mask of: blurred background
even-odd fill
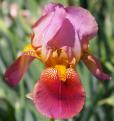
[[[114,63],[114,0],[0,0],[0,121],[49,121],[49,120],[37,112],[34,106],[31,101],[26,98],[26,94],[32,91],[34,85],[39,76],[43,69],[43,64],[39,61],[35,61],[33,62],[24,78],[19,85],[15,88],[11,88],[7,86],[4,82],[3,75],[7,67],[15,60],[17,56],[21,51],[27,43],[30,43],[30,34],[32,31],[31,27],[34,22],[39,18],[41,14],[41,10],[44,5],[49,2],[59,2],[65,5],[79,5],[91,11],[91,12],[95,17],[98,23],[99,27],[99,31],[96,37],[90,43],[90,49],[94,55],[100,59],[103,67],[104,71],[112,75],[112,81],[106,81],[102,83],[91,75],[91,74],[84,65],[80,62],[77,68],[81,79],[86,91],[86,103],[81,113],[77,116],[71,119],[65,120],[66,121],[114,121]]]

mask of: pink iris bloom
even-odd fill
[[[43,8],[43,14],[39,20],[33,25],[33,32],[31,41],[31,45],[25,47],[23,52],[20,57],[18,57],[16,61],[6,70],[5,77],[7,83],[12,86],[16,86],[21,79],[31,63],[35,58],[41,60],[45,65],[46,69],[43,71],[39,80],[36,84],[32,92],[29,96],[33,101],[38,111],[50,118],[63,119],[70,118],[79,113],[84,105],[85,97],[85,92],[75,68],[75,67],[81,59],[92,74],[100,80],[110,80],[111,78],[109,75],[104,73],[102,69],[101,65],[98,59],[91,54],[88,50],[89,40],[95,36],[98,30],[97,24],[94,18],[89,11],[83,8],[79,7],[65,7],[60,4],[50,3]]]

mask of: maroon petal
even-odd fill
[[[46,69],[43,73],[41,77],[41,80],[37,82],[33,91],[33,100],[36,107],[38,111],[42,113],[44,115],[50,118],[59,119],[64,119],[73,117],[73,116],[78,114],[82,109],[84,104],[85,98],[85,94],[84,89],[80,81],[78,74],[72,69],[68,69],[67,72],[67,78],[66,82],[61,82],[63,81],[59,80],[57,73],[57,70],[53,69]]]
[[[103,72],[101,65],[98,59],[88,52],[84,54],[83,55],[82,59],[84,63],[94,76],[100,80],[110,80],[111,78],[111,76]]]
[[[24,74],[27,70],[32,61],[33,61],[34,57],[26,55],[22,54],[24,55],[22,55],[18,58],[17,59],[6,71],[5,74],[5,81],[11,86],[16,86],[22,78]]]

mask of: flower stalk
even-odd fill
[[[55,121],[52,117],[50,120],[51,121]]]

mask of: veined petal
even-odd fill
[[[16,86],[22,78],[25,73],[27,70],[32,61],[33,61],[34,57],[26,55],[23,55],[18,58],[17,59],[6,71],[5,74],[5,81],[11,86]]]
[[[63,5],[58,3],[48,3],[48,4],[44,6],[43,11],[43,15],[47,14],[51,12],[55,11],[55,9],[57,6],[62,7],[63,7]]]
[[[36,23],[33,27],[33,31],[35,35],[32,41],[32,45],[36,47],[39,46],[40,42],[41,43],[43,44],[41,45],[48,46],[46,45],[48,41],[49,41],[53,38],[60,28],[65,18],[66,14],[65,10],[61,7],[57,6],[56,6],[54,10],[55,11],[50,12],[44,16],[41,17]]]
[[[31,63],[37,56],[34,50],[31,45],[29,45],[25,47],[24,52],[19,56],[21,57],[18,57],[16,61],[10,66],[9,67],[6,71],[5,74],[5,81],[11,86],[16,86],[22,78],[25,73],[26,72],[28,68]]]
[[[47,44],[56,34],[61,27],[63,23],[63,21],[64,21],[66,16],[66,12],[64,8],[62,7],[57,6],[55,9],[54,14],[48,26],[44,35],[42,39],[43,41],[43,43]]]
[[[84,54],[83,55],[82,59],[84,63],[93,75],[100,80],[110,80],[111,78],[111,76],[103,72],[101,65],[98,59],[91,54],[92,53],[87,52]]]
[[[88,10],[85,9],[80,7],[69,7],[67,8],[66,9],[67,13],[68,13],[67,17],[71,22],[75,28],[75,31],[79,34],[79,38],[81,42],[86,41],[96,35],[96,34],[98,30],[98,26],[95,20],[95,19]]]
[[[69,52],[67,53],[68,55],[68,59],[71,60],[72,60],[72,57],[75,57],[77,62],[79,61],[81,54],[81,48],[80,41],[77,35],[77,33],[75,33],[75,30],[73,26],[69,20],[67,19],[65,19],[61,27],[55,36],[48,42],[48,46],[52,47],[53,48],[62,48],[64,51]],[[66,49],[64,50],[64,48],[68,48]]]
[[[79,33],[75,32],[75,40],[73,50],[74,57],[75,57],[77,62],[75,63],[78,63],[80,59],[82,50],[81,45],[80,39],[78,34]]]
[[[65,46],[72,47],[74,46],[75,36],[75,31],[72,25],[68,19],[65,19],[63,22],[62,26],[61,27],[54,37],[54,38],[51,39],[48,43],[48,45],[52,47],[53,48],[60,48]]]
[[[33,100],[36,107],[38,111],[45,115],[46,116],[50,118],[59,119],[64,119],[73,117],[73,116],[78,114],[82,109],[84,104],[85,98],[85,94],[84,89],[80,81],[78,74],[72,69],[68,69],[67,72],[67,80],[64,82],[60,80],[59,79],[57,74],[57,70],[50,68],[51,69],[46,69],[41,76],[40,81],[37,82],[33,91]]]
[[[65,19],[61,27],[54,37],[48,42],[48,46],[54,48],[61,48],[65,51],[69,53],[67,53],[68,55],[68,59],[71,60],[72,60],[72,57],[75,56],[77,61],[78,59],[79,61],[81,54],[81,52],[80,41],[75,38],[76,37],[74,28],[70,21],[67,19]],[[76,46],[76,47],[73,46],[77,45]],[[65,50],[63,49],[66,48]]]
[[[50,13],[50,14],[42,16],[33,26],[33,30],[34,36],[32,39],[32,44],[34,47],[38,47],[42,45],[43,42],[42,41],[43,36],[52,18],[54,13]]]

